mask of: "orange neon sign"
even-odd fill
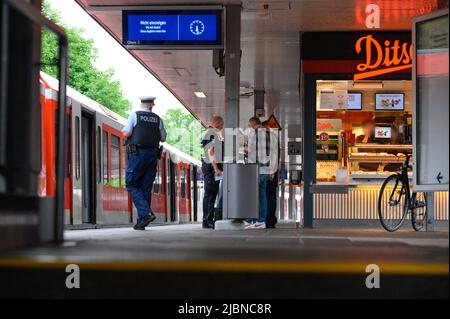
[[[357,69],[359,73],[354,74],[354,80],[360,80],[384,74],[391,73],[406,69],[412,68],[412,61],[413,51],[412,44],[406,43],[402,43],[398,40],[390,41],[386,39],[382,45],[371,35],[367,35],[362,37],[361,37],[356,41],[355,48],[357,54],[365,53],[365,63],[357,64]]]

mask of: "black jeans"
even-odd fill
[[[219,186],[220,182],[215,180],[214,170],[210,164],[204,164],[202,165],[202,169],[204,181],[204,187],[203,210],[203,222],[206,223],[206,222],[211,223],[214,221],[214,211],[216,198],[218,194],[219,190]]]
[[[270,226],[274,226],[277,222],[276,212],[277,204],[277,184],[278,180],[275,176],[272,180],[268,180],[267,185],[267,206],[268,206],[266,218],[266,225]]]

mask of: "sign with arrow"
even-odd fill
[[[440,171],[436,178],[439,184],[443,183],[442,182],[443,177],[441,172]]]

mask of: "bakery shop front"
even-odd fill
[[[411,32],[309,32],[301,34],[301,88],[304,100],[304,227],[311,227],[326,224],[339,225],[378,225],[377,203],[380,186],[387,177],[396,172],[405,160],[406,155],[412,155],[412,57]],[[435,193],[436,222],[448,220],[448,193]],[[409,174],[412,179],[412,170]]]

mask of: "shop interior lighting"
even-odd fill
[[[383,82],[379,81],[375,82],[353,82],[353,88],[356,89],[382,89],[384,86]]]

